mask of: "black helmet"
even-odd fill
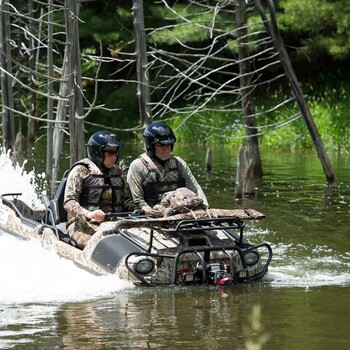
[[[107,147],[123,147],[123,144],[117,137],[114,133],[107,131],[100,131],[95,133],[89,138],[87,146],[87,152],[89,159],[99,166],[103,164],[104,156],[103,149]]]
[[[149,124],[143,132],[142,137],[143,135],[143,141],[145,149],[148,155],[155,156],[155,149],[154,147],[155,143],[165,145],[170,144],[172,147],[172,151],[176,139],[175,135],[170,127],[164,123],[160,122],[154,122]]]

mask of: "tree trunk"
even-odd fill
[[[53,0],[48,0],[48,30],[47,28],[48,35],[47,59],[48,71],[48,89],[47,112],[47,121],[48,119],[47,128],[47,142],[46,165],[46,174],[48,183],[51,184],[52,180],[53,148],[53,123],[51,122],[53,119],[53,100],[51,97],[53,94],[53,80],[54,76],[53,61],[53,36],[53,12],[52,14],[53,6]],[[49,187],[52,188],[52,186]]]
[[[66,22],[68,38],[69,41],[67,47],[69,54],[69,59],[68,63],[69,69],[69,76],[71,81],[69,85],[72,89],[73,94],[71,96],[69,100],[70,104],[69,113],[70,141],[70,153],[71,157],[70,162],[71,165],[85,156],[84,137],[84,121],[83,116],[84,112],[83,103],[81,69],[80,55],[79,32],[78,25],[79,3],[74,0],[67,0],[68,11],[66,13]]]
[[[51,191],[53,192],[55,188],[57,182],[60,169],[61,155],[62,157],[63,142],[65,130],[65,123],[67,114],[68,106],[69,95],[71,91],[69,84],[69,75],[68,64],[69,60],[68,39],[68,32],[66,32],[66,45],[63,62],[62,69],[62,73],[60,86],[59,93],[60,99],[58,102],[53,134],[53,148],[52,171],[52,180]]]
[[[237,37],[239,58],[240,80],[240,90],[242,102],[242,108],[245,121],[246,132],[246,136],[249,152],[247,151],[247,156],[252,157],[248,162],[244,162],[245,165],[249,164],[249,171],[245,168],[244,172],[249,172],[250,177],[242,177],[241,180],[243,182],[241,187],[245,189],[243,194],[249,196],[254,195],[256,182],[262,175],[262,170],[261,159],[259,149],[258,131],[256,126],[255,107],[252,96],[251,82],[252,78],[251,65],[249,51],[248,35],[246,25],[246,5],[245,0],[236,0],[235,6],[236,12]]]
[[[0,1],[0,50],[1,78],[2,108],[3,119],[2,120],[2,132],[3,144],[6,150],[14,151],[15,137],[13,107],[12,71],[10,39],[10,31],[9,4],[8,0]]]
[[[34,85],[35,77],[35,56],[34,43],[33,38],[29,38],[29,47],[30,55],[28,64],[30,69],[30,78],[29,85],[34,91],[35,87]],[[27,136],[28,148],[27,146],[28,157],[32,157],[31,156],[33,152],[35,138],[36,122],[33,118],[28,118],[28,127]],[[36,108],[36,96],[34,92],[30,92],[29,105],[30,103],[29,110],[29,115],[34,117]],[[33,8],[33,0],[28,0],[28,11],[30,15],[29,17],[28,24],[29,28],[32,28],[33,24],[33,15],[34,17]]]
[[[60,99],[57,104],[56,121],[54,126],[53,137],[53,148],[52,171],[52,190],[54,190],[55,184],[58,180],[58,176],[60,168],[60,163],[62,154],[64,133],[65,133],[65,123],[67,113],[69,92],[67,66],[67,49],[65,52],[63,65],[62,70],[62,74],[59,92]]]
[[[133,0],[133,6],[134,24],[136,47],[137,73],[138,80],[137,93],[139,104],[140,121],[142,126],[145,127],[152,122],[152,118],[149,103],[150,103],[149,88],[149,80],[147,66],[147,56],[145,38],[143,4],[143,0]]]
[[[58,180],[63,144],[63,139],[65,131],[65,124],[67,112],[69,106],[70,153],[71,155],[70,164],[84,157],[85,153],[84,142],[84,127],[83,119],[79,118],[83,115],[83,110],[81,81],[80,52],[79,37],[77,31],[77,8],[74,0],[66,0],[66,47],[62,71],[62,78],[59,95],[63,98],[58,102],[56,118],[56,123],[54,128],[53,141],[53,153],[52,188]]]
[[[242,198],[243,196],[243,180],[244,174],[243,176],[245,164],[244,163],[244,149],[242,145],[240,145],[238,153],[237,164],[236,173],[235,192],[235,197],[238,198]]]
[[[256,0],[256,5],[264,22],[266,28],[273,40],[275,48],[279,55],[283,68],[288,79],[304,120],[306,124],[320,160],[329,185],[333,185],[336,181],[336,176],[333,170],[332,166],[326,153],[322,141],[312,117],[309,109],[297,79],[287,52],[284,45],[282,38],[278,29],[277,21],[275,15],[275,8],[272,0],[266,0],[267,5],[270,13],[270,20],[268,20],[262,5],[261,0]]]

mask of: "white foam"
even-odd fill
[[[44,194],[46,193],[37,193],[36,179],[34,171],[28,172],[22,167],[17,164],[14,166],[11,161],[9,157],[9,153],[4,153],[4,149],[0,147],[0,194],[13,193],[22,193],[20,199],[29,205],[34,208],[42,206],[39,197]],[[38,175],[38,177],[45,177],[45,175],[43,174]]]
[[[128,288],[132,288],[131,284],[125,281],[119,280],[112,276],[95,276],[76,266],[73,262],[60,257],[55,252],[45,249],[38,240],[25,241],[9,235],[0,235],[0,272],[0,304],[7,303],[34,303],[81,301],[103,297],[111,296],[117,291]]]
[[[348,286],[350,281],[350,274],[345,272],[336,274],[330,271],[308,271],[302,268],[295,267],[289,266],[282,266],[278,267],[270,267],[268,275],[266,278],[272,286],[277,287],[307,287],[330,286]]]
[[[0,232],[0,304],[9,303],[42,303],[53,302],[80,301],[109,296],[123,289],[132,288],[131,284],[125,281],[119,280],[112,276],[105,276],[101,277],[93,275],[77,267],[73,262],[60,257],[54,252],[45,249],[38,240],[25,241],[7,234]],[[36,181],[34,171],[28,172],[19,166],[13,166],[7,154],[0,148],[0,193],[22,193],[21,199],[34,207],[40,205],[39,198],[36,192]]]

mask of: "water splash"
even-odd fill
[[[306,243],[284,242],[274,243],[268,240],[275,240],[276,233],[270,230],[252,227],[248,229],[246,236],[252,242],[257,243],[264,239],[271,245],[273,253],[272,261],[268,273],[263,280],[271,285],[275,287],[301,287],[336,286],[350,286],[349,259],[350,253],[340,254],[328,246],[314,243]]]
[[[52,251],[45,249],[38,240],[25,241],[9,235],[2,235],[0,238],[0,266],[7,267],[0,269],[0,304],[25,303],[40,303],[55,302],[82,301],[110,296],[122,289],[132,288],[131,284],[125,281],[119,280],[112,276],[95,276],[76,266],[73,262],[60,257]]]
[[[45,173],[36,175],[34,171],[27,172],[24,168],[26,161],[21,167],[18,163],[14,166],[9,156],[9,152],[5,153],[3,148],[0,147],[0,194],[13,193],[21,193],[21,200],[29,205],[34,208],[43,206],[40,200],[40,196],[46,193],[37,193],[37,182],[39,178],[45,178]]]
[[[40,241],[34,240],[26,241],[0,232],[0,279],[0,304],[25,303],[40,303],[55,302],[82,301],[110,296],[122,289],[134,287],[128,282],[119,280],[112,276],[95,276],[77,267],[73,262],[60,257],[54,252],[46,249],[42,246]],[[34,207],[41,205],[36,189],[36,180],[34,171],[28,172],[18,165],[14,167],[8,155],[0,149],[0,193],[22,193],[21,199]]]

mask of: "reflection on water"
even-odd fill
[[[34,317],[30,323],[26,318],[11,326],[12,334],[9,328],[0,335],[2,339],[7,338],[8,342],[0,341],[1,348],[10,348],[11,340],[16,349],[44,348],[69,349],[123,349],[127,350],[140,349],[203,349],[207,350],[226,349],[246,349],[246,341],[259,342],[260,337],[267,337],[266,349],[348,349],[349,344],[348,327],[345,318],[350,312],[348,300],[349,288],[325,287],[318,287],[308,290],[301,288],[280,288],[276,289],[267,283],[257,283],[219,291],[214,288],[148,288],[122,292],[112,298],[80,303],[67,303],[55,306],[47,306],[45,310],[34,310],[35,305],[23,305],[27,315],[41,314],[41,319]],[[251,320],[254,305],[260,305],[261,311],[260,321],[263,328],[259,329]]]
[[[141,290],[135,293],[119,294],[116,298],[82,305],[65,305],[57,312],[56,317],[58,324],[62,322],[64,329],[61,330],[63,344],[69,348],[73,348],[86,343],[86,348],[93,343],[98,350],[101,338],[104,345],[109,338],[108,345],[118,349],[154,349],[163,348],[173,349],[177,348],[190,349],[197,349],[203,346],[205,349],[230,348],[233,339],[230,335],[235,334],[235,345],[239,348],[244,348],[244,328],[249,322],[245,311],[253,306],[247,304],[246,298],[239,300],[236,293],[228,293],[225,298],[217,289],[187,289],[171,290],[165,289]]]
[[[206,150],[176,146],[177,153],[187,160],[207,194],[211,207],[233,208],[238,207],[252,207],[264,213],[267,219],[247,223],[247,238],[255,243],[266,241],[271,244],[274,254],[269,272],[263,280],[247,285],[221,290],[214,288],[131,288],[126,285],[113,286],[92,276],[90,282],[79,275],[69,276],[76,271],[62,262],[55,261],[56,270],[54,283],[48,277],[47,270],[28,264],[30,254],[41,255],[37,249],[11,242],[10,249],[6,239],[0,236],[2,270],[0,276],[0,348],[99,349],[245,349],[247,340],[264,335],[269,336],[265,349],[350,349],[347,320],[350,310],[348,299],[350,283],[350,244],[349,235],[350,189],[349,162],[346,158],[333,161],[338,180],[337,186],[331,189],[326,187],[323,173],[317,157],[312,154],[292,154],[271,153],[262,156],[264,175],[256,199],[234,201],[234,185],[236,152],[228,149],[213,149],[213,167],[209,178],[203,172]],[[252,330],[250,318],[254,305],[260,305],[263,330],[258,334]],[[30,265],[26,272],[26,288],[16,287],[13,276],[25,277],[18,272],[19,266]],[[132,148],[130,159],[140,151]],[[43,258],[48,264],[51,260],[46,252]]]

